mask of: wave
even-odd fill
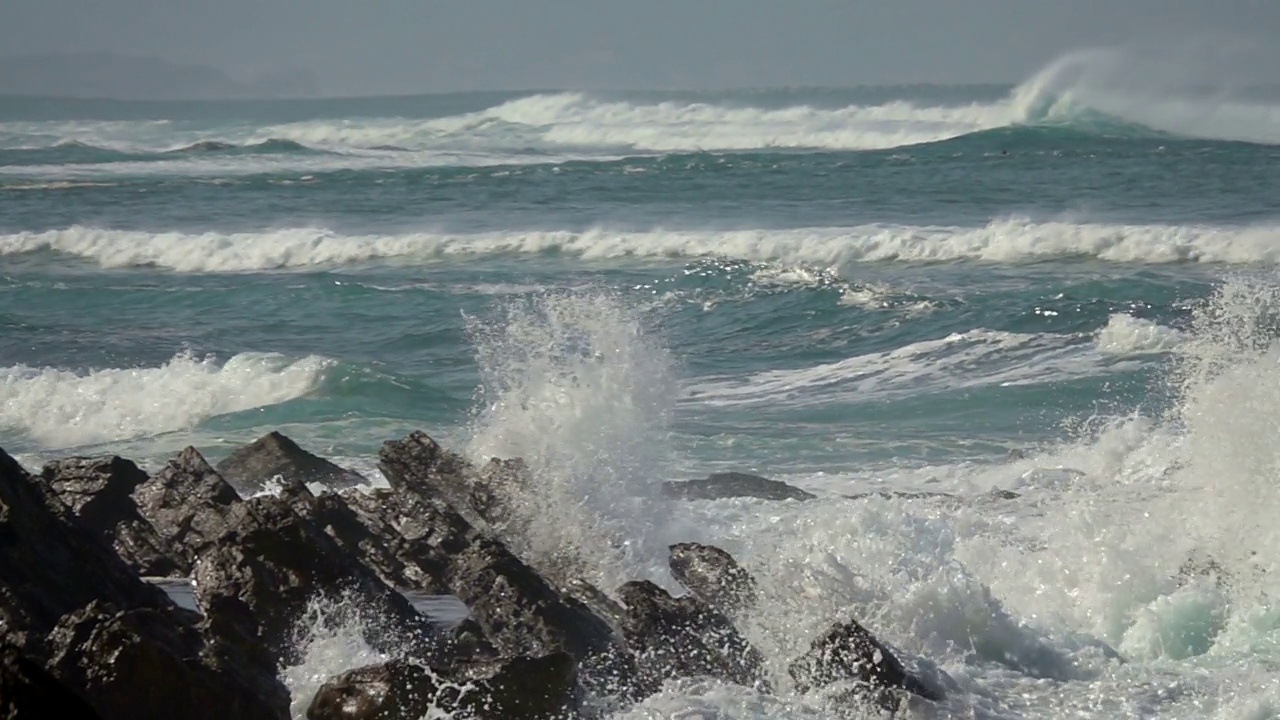
[[[317,388],[332,361],[314,355],[294,361],[272,353],[240,353],[220,364],[211,358],[199,359],[188,353],[176,356],[159,367],[113,368],[82,372],[53,368],[35,368],[21,365],[0,370],[0,426],[23,434],[47,448],[64,448],[134,438],[190,428],[211,417],[282,403],[302,396]]]
[[[1105,371],[1132,369],[1132,364],[1110,362],[1073,336],[1053,334],[1025,334],[983,329],[977,329],[932,340],[917,342],[889,351],[872,353],[812,367],[762,372],[746,378],[705,378],[686,387],[686,399],[709,406],[764,405],[777,406],[827,405],[840,402],[877,402],[899,397],[996,385],[1007,386],[1040,384],[1093,376]]]
[[[1105,354],[1118,356],[1168,352],[1174,349],[1183,338],[1183,334],[1175,329],[1163,326],[1149,320],[1138,318],[1122,313],[1110,315],[1108,323],[1098,334],[1096,342],[1098,349]]]
[[[1120,51],[1095,51],[1067,54],[1003,95],[966,102],[909,96],[895,100],[854,90],[808,96],[801,93],[779,106],[763,106],[754,94],[724,95],[702,101],[684,96],[605,96],[580,92],[542,93],[513,98],[484,109],[441,117],[389,117],[373,114],[275,123],[240,121],[213,126],[166,120],[18,122],[0,128],[0,150],[70,148],[69,143],[124,153],[207,152],[299,152],[304,149],[360,155],[419,154],[412,162],[427,162],[437,155],[466,164],[472,155],[509,162],[564,161],[563,155],[586,156],[766,150],[877,150],[946,141],[979,133],[1017,128],[1050,128],[1092,135],[1129,136],[1167,135],[1280,144],[1280,104],[1219,93],[1192,92],[1153,79],[1141,60]]]
[[[1280,263],[1280,226],[1268,225],[1237,227],[1047,222],[1008,217],[978,227],[944,226],[871,225],[790,229],[616,231],[605,229],[578,231],[535,230],[480,233],[412,233],[396,235],[343,235],[321,228],[296,228],[257,233],[200,233],[126,231],[79,226],[58,230],[0,235],[0,256],[50,251],[83,258],[108,268],[159,267],[181,272],[233,272],[300,269],[372,262],[417,262],[500,254],[560,253],[588,259],[727,258],[800,267],[841,269],[863,263],[894,262],[910,263],[979,262],[1015,264],[1071,258],[1138,264],[1201,263],[1272,266]]]

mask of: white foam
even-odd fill
[[[1166,352],[1174,348],[1183,336],[1179,331],[1158,324],[1153,321],[1134,317],[1123,313],[1117,313],[1110,316],[1108,323],[1098,334],[1096,342],[1099,350],[1107,355],[1125,355]]]
[[[722,257],[779,264],[812,274],[807,268],[829,268],[837,271],[859,263],[888,262],[924,263],[966,261],[1021,263],[1075,257],[1120,263],[1164,264],[1181,262],[1280,265],[1280,227],[1269,225],[1239,227],[1036,222],[1023,218],[1006,218],[979,227],[876,225],[787,229],[625,231],[596,228],[582,231],[518,230],[477,233],[420,232],[395,235],[343,235],[321,228],[295,228],[256,233],[198,233],[124,231],[81,226],[58,230],[0,235],[0,256],[49,250],[87,258],[104,267],[156,266],[184,272],[230,272],[295,268],[375,261],[425,262],[449,256],[556,252],[594,259],[625,258],[695,258]]]
[[[685,402],[718,406],[769,404],[790,406],[823,405],[844,402],[878,402],[894,398],[993,385],[1011,386],[1053,382],[1135,367],[1131,364],[1106,362],[1093,348],[1071,335],[1045,334],[1024,334],[978,329],[811,367],[766,371],[744,378],[694,380],[685,390]]]
[[[64,448],[100,442],[122,440],[189,428],[211,417],[285,402],[315,390],[331,362],[313,355],[296,361],[272,353],[241,353],[220,364],[211,358],[200,359],[182,353],[160,367],[102,369],[88,372],[18,366],[0,370],[0,426],[24,434],[46,448]]]
[[[589,289],[549,292],[537,297],[507,301],[492,319],[469,318],[469,332],[476,345],[483,387],[467,453],[480,462],[492,457],[522,457],[528,465],[532,487],[506,487],[525,527],[515,545],[544,567],[566,563],[603,587],[613,587],[627,579],[624,560],[651,552],[641,542],[658,520],[642,508],[668,464],[670,449],[666,439],[676,392],[673,363],[668,351],[645,327],[643,308],[634,307],[612,293]]]

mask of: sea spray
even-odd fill
[[[527,487],[504,487],[526,526],[523,536],[515,539],[518,548],[543,566],[566,566],[609,589],[633,577],[638,566],[654,567],[665,563],[662,522],[650,506],[671,459],[667,435],[676,393],[674,360],[645,321],[645,312],[616,293],[591,289],[543,293],[502,303],[489,319],[469,318],[469,334],[475,346],[482,381],[468,451],[478,462],[491,457],[524,458],[531,482]]]

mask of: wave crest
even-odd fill
[[[321,228],[296,228],[257,233],[155,233],[74,226],[61,230],[0,235],[0,256],[51,251],[84,258],[106,268],[158,267],[181,272],[241,272],[339,266],[373,261],[426,262],[452,257],[553,252],[594,259],[725,258],[800,267],[835,269],[875,262],[927,263],[956,262],[1024,263],[1066,258],[1083,258],[1115,263],[1162,264],[1186,262],[1237,265],[1280,265],[1280,227],[1272,225],[1237,227],[1038,222],[1023,218],[1004,218],[976,227],[873,224],[847,227],[821,227],[789,229],[615,231],[601,228],[585,230],[517,230],[482,233],[421,232],[396,235],[343,235]]]

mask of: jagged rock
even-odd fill
[[[628,643],[638,656],[641,672],[655,685],[673,678],[707,676],[766,691],[771,688],[764,672],[764,657],[741,636],[729,619],[691,595],[675,598],[651,581],[634,581],[624,584],[618,591],[627,610],[624,632]]]
[[[518,657],[494,662],[445,667],[429,667],[397,661],[352,670],[331,680],[320,688],[307,711],[308,720],[395,720],[424,717],[430,711],[449,717],[473,717],[488,720],[548,720],[564,716],[572,698],[575,681],[575,664],[569,653],[560,652],[540,657]]]
[[[51,666],[59,676],[81,691],[104,718],[148,718],[182,720],[285,720],[288,716],[288,693],[276,677],[274,664],[251,664],[233,648],[208,644],[198,631],[175,616],[183,611],[138,608],[119,612],[102,603],[94,603],[66,617],[48,640],[53,652]]]
[[[0,646],[0,720],[23,720],[27,718],[54,718],[70,720],[101,720],[101,716],[76,692],[53,676],[39,663],[24,654],[18,647],[7,643]]]
[[[665,481],[662,486],[662,492],[666,497],[680,499],[718,499],[742,497],[752,497],[767,500],[809,500],[815,498],[813,494],[780,481],[772,480],[756,475],[739,472],[713,473],[705,479],[681,481]]]
[[[135,489],[148,480],[148,476],[131,461],[116,456],[89,458],[69,458],[46,464],[41,475],[75,514],[79,524],[105,545],[113,548],[121,558],[141,575],[163,577],[183,576],[190,572],[182,553],[175,553],[150,523],[141,515],[132,495]]]
[[[480,530],[487,530],[490,523],[483,512],[495,506],[496,501],[490,488],[486,484],[470,482],[475,479],[474,469],[462,456],[444,449],[424,432],[415,431],[402,440],[383,443],[379,466],[393,490],[420,498],[441,500],[465,519],[468,524]]]
[[[692,594],[704,603],[731,617],[742,612],[755,603],[756,587],[754,578],[736,562],[730,554],[719,548],[692,542],[669,545],[669,564],[673,577]]]
[[[133,496],[141,513],[168,543],[173,552],[188,568],[213,539],[226,535],[232,511],[243,502],[238,494],[205,460],[195,448],[187,447],[163,469],[134,490]]]
[[[141,581],[114,552],[98,541],[77,523],[73,513],[40,478],[31,476],[14,460],[0,449],[0,622],[11,636],[29,649],[32,643],[40,644],[63,616],[100,599],[122,607],[173,607],[164,592]]]
[[[261,490],[268,481],[277,476],[286,482],[317,483],[336,489],[368,484],[368,480],[356,472],[341,467],[301,448],[291,439],[278,432],[274,431],[238,449],[214,466],[218,473],[242,493],[251,494]]]
[[[835,624],[811,643],[810,650],[791,664],[789,671],[798,692],[802,693],[837,682],[852,681],[861,686],[867,699],[890,711],[895,711],[901,702],[900,689],[934,701],[945,699],[941,692],[930,687],[908,672],[891,651],[855,620]]]
[[[285,500],[275,497],[259,497],[233,505],[224,532],[203,546],[194,574],[196,600],[214,630],[225,633],[232,629],[259,640],[270,650],[290,658],[295,650],[291,641],[296,623],[316,596],[323,593],[380,621],[367,628],[366,641],[383,652],[429,658],[438,650],[438,630],[407,601],[316,525],[294,511]]]
[[[412,554],[408,549],[408,541],[386,520],[375,496],[353,489],[340,494],[326,493],[313,498],[312,502],[290,503],[301,513],[302,507],[309,504],[311,517],[327,533],[377,573],[390,586],[437,594],[449,594],[448,589],[443,582],[444,566],[435,559]],[[285,489],[284,496],[292,496],[298,490],[291,486]]]

